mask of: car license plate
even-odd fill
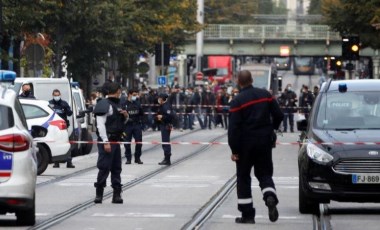
[[[380,174],[353,174],[352,177],[352,183],[355,184],[380,184]]]

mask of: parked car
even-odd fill
[[[304,213],[319,213],[319,203],[328,203],[332,200],[352,202],[380,202],[380,148],[378,144],[380,133],[380,80],[353,80],[331,81],[325,83],[315,101],[308,121],[304,120],[297,122],[298,129],[303,132],[299,152],[298,162],[299,170],[299,212]]]
[[[21,105],[15,92],[0,85],[0,177],[0,214],[4,215],[7,213],[15,213],[17,218],[17,222],[22,225],[35,225],[35,192],[37,172],[37,168],[36,145],[32,138],[42,137],[46,135],[47,130],[40,126],[32,126],[29,134],[26,118]],[[2,76],[2,72],[0,72],[0,80]]]
[[[70,153],[70,148],[69,137],[66,123],[53,109],[49,107],[49,102],[44,100],[24,99],[20,99],[21,104],[25,115],[27,120],[28,127],[29,131],[33,125],[39,125],[45,127],[48,131],[46,136],[42,138],[34,139],[39,143],[37,144],[38,148],[37,157],[38,167],[37,174],[39,175],[43,173],[46,169],[49,163],[52,163],[64,161],[69,157]]]
[[[47,100],[47,101],[52,99],[52,90],[56,89],[60,90],[61,94],[61,98],[67,102],[70,106],[73,112],[73,115],[67,117],[69,122],[68,126],[69,140],[72,141],[82,141],[81,126],[79,120],[85,116],[85,111],[78,111],[73,98],[71,86],[70,81],[66,78],[15,78],[14,85],[13,89],[18,93],[22,92],[21,91],[21,87],[24,82],[28,82],[31,86],[32,92],[36,99],[43,100]],[[72,156],[82,155],[81,151],[83,143],[71,143],[71,152]]]

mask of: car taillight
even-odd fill
[[[65,121],[63,120],[53,120],[55,121],[50,121],[49,124],[55,126],[56,126],[61,130],[67,129],[67,126]]]
[[[8,134],[10,135],[6,135],[0,136],[0,150],[2,150],[10,152],[15,152],[27,150],[29,147],[29,142],[26,136],[25,136],[21,134]]]

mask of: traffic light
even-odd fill
[[[341,59],[340,58],[336,58],[332,57],[330,60],[330,70],[337,71],[337,70],[341,70],[342,68],[342,64],[343,64]]]
[[[162,63],[161,64],[162,55],[161,50],[162,52],[162,44],[156,44],[155,47],[155,64],[156,66],[160,66]],[[164,49],[164,58],[163,62],[164,66],[169,66],[170,58],[170,46],[169,44],[165,44],[163,45]]]
[[[348,60],[359,60],[360,56],[359,54],[360,48],[360,41],[358,36],[347,36],[342,38],[342,55],[343,59]]]

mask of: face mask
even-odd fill
[[[52,98],[56,101],[59,101],[61,99],[60,96],[55,96]]]
[[[238,93],[234,93],[235,96],[239,94]]]
[[[206,92],[208,93],[212,91],[208,90]]]
[[[133,96],[131,97],[132,101],[136,101],[137,100],[137,96]]]
[[[288,90],[291,91],[292,89],[292,87],[288,87]]]

